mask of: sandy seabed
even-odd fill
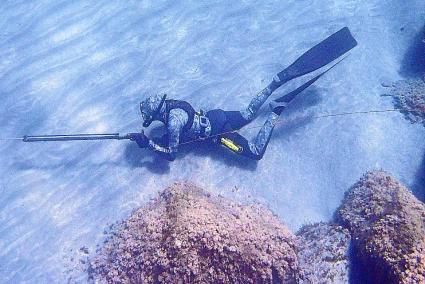
[[[128,142],[119,141],[97,142],[42,143],[38,144],[4,141],[0,143],[0,276],[5,283],[38,282],[63,282],[66,278],[65,267],[71,254],[83,245],[93,250],[103,239],[102,229],[128,215],[135,208],[145,203],[157,192],[177,180],[190,180],[236,201],[257,201],[269,207],[285,220],[290,229],[295,230],[305,223],[328,220],[342,199],[344,192],[362,173],[374,168],[384,168],[419,194],[418,174],[423,166],[425,135],[422,126],[408,123],[400,113],[349,116],[317,119],[311,117],[326,113],[392,108],[391,99],[382,97],[381,79],[401,80],[399,71],[409,47],[425,21],[425,1],[363,1],[309,0],[305,1],[249,1],[233,2],[125,1],[98,1],[91,3],[84,1],[2,1],[0,5],[0,129],[5,138],[29,134],[133,132],[142,128],[137,103],[149,92],[167,92],[170,97],[188,100],[197,108],[240,109],[280,71],[304,51],[343,26],[348,26],[359,43],[351,56],[292,104],[283,118],[287,121],[276,130],[264,159],[257,163],[235,158],[219,150],[199,148],[193,145],[182,150],[178,159],[170,164]],[[290,91],[305,79],[299,79],[281,88],[276,95]],[[258,129],[245,129],[242,134],[253,137]],[[259,117],[255,125],[262,124],[264,117]],[[146,190],[140,191],[141,183]]]

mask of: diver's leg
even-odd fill
[[[261,106],[265,103],[268,98],[279,86],[277,82],[278,78],[277,77],[273,79],[272,84],[270,84],[253,98],[249,104],[247,108],[241,111],[225,111],[226,119],[227,117],[227,122],[231,124],[232,129],[237,130],[241,128],[249,123],[256,117],[259,110]]]
[[[274,127],[279,118],[279,114],[272,112],[269,116],[257,135],[255,139],[251,142],[239,134],[235,132],[228,133],[220,137],[220,143],[234,152],[243,156],[256,160],[261,160],[266,150],[268,144],[270,140]]]
[[[252,150],[255,150],[257,154],[258,154],[260,159],[262,158],[266,150],[267,146],[269,142],[274,128],[279,118],[279,115],[273,112],[271,112],[268,117],[266,121],[258,133],[253,142],[254,143],[249,143],[253,146],[251,146]]]
[[[219,109],[215,109],[207,112],[206,116],[207,116],[211,124],[211,131],[212,135],[224,133],[230,131],[238,130],[250,122],[250,121],[243,117],[240,111],[226,111]]]
[[[293,79],[304,75],[319,69],[330,63],[356,46],[357,42],[352,36],[348,28],[345,27],[319,43],[299,57],[294,63],[280,72],[274,77],[272,82],[251,101],[247,108],[241,111],[241,115],[248,121],[252,121],[255,117],[261,106],[275,90],[285,83]]]
[[[256,95],[249,105],[248,108],[242,111],[225,111],[220,109],[216,109],[208,111],[206,115],[209,119],[211,124],[212,130],[212,134],[214,135],[226,132],[226,130],[238,130],[252,121],[255,117],[259,109],[264,103],[271,94],[275,90],[279,87],[276,82],[277,79],[274,78],[272,83],[267,86],[263,91]]]
[[[245,109],[240,112],[242,116],[245,120],[249,122],[253,120],[257,115],[258,112],[260,108],[266,101],[271,94],[280,86],[279,83],[279,79],[276,75],[273,79],[272,83],[271,83],[254,97],[249,104],[246,109]]]

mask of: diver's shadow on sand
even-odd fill
[[[196,156],[203,157],[209,157],[224,164],[229,167],[237,167],[246,170],[252,171],[252,172],[256,170],[258,164],[258,160],[252,160],[243,156],[238,155],[225,148],[215,144],[207,142],[196,142],[194,147],[185,147],[184,152],[188,154],[188,153],[192,153]]]
[[[300,98],[298,98],[291,103],[288,108],[284,111],[280,117],[279,123],[272,138],[277,139],[287,138],[294,134],[298,130],[313,122],[314,118],[314,114],[306,114],[305,111],[309,108],[319,104],[323,99],[322,94],[326,91],[321,91],[316,88],[312,88],[303,93]]]
[[[177,160],[189,154],[193,154],[200,157],[209,157],[222,162],[228,166],[237,167],[252,171],[256,170],[257,162],[231,153],[220,147],[211,143],[203,142],[194,142],[193,144],[181,146],[178,155]],[[158,154],[145,149],[141,149],[134,143],[127,146],[125,150],[125,158],[128,165],[133,168],[145,168],[153,173],[162,174],[166,174],[170,172],[170,162],[163,158]]]
[[[153,173],[162,174],[166,174],[170,172],[170,166],[168,161],[160,157],[159,155],[148,150],[139,148],[136,143],[132,143],[127,145],[124,153],[126,162],[130,167],[135,168],[145,168]]]

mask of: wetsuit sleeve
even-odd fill
[[[169,161],[173,161],[175,158],[178,150],[178,146],[180,141],[180,136],[184,127],[187,122],[188,118],[187,114],[184,111],[183,113],[173,110],[172,109],[169,116],[169,120],[167,124],[168,140],[168,146],[162,146],[158,144],[151,140],[149,142],[149,148],[154,151],[160,154]]]

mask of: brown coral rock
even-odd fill
[[[338,218],[351,232],[356,252],[366,268],[372,283],[425,283],[425,206],[412,195],[410,191],[393,178],[384,172],[378,171],[368,173],[349,190],[341,207],[338,212]]]
[[[302,227],[297,234],[299,241],[299,264],[303,274],[301,283],[324,283],[328,284],[335,283],[349,283],[349,261],[350,235],[348,230],[340,226],[326,223],[317,223]]]
[[[237,205],[223,198],[213,197],[196,187],[188,184],[180,183],[169,187],[148,205],[134,211],[130,217],[118,224],[97,255],[91,261],[91,271],[96,279],[110,283],[285,283],[294,283],[298,276],[298,267],[295,246],[296,238],[279,221],[271,212],[258,206],[245,206]]]
[[[401,112],[405,114],[405,117],[413,123],[422,123],[425,127],[425,81],[418,79],[416,80],[404,80],[396,82],[393,86],[391,91],[391,95],[394,99],[394,104]]]

